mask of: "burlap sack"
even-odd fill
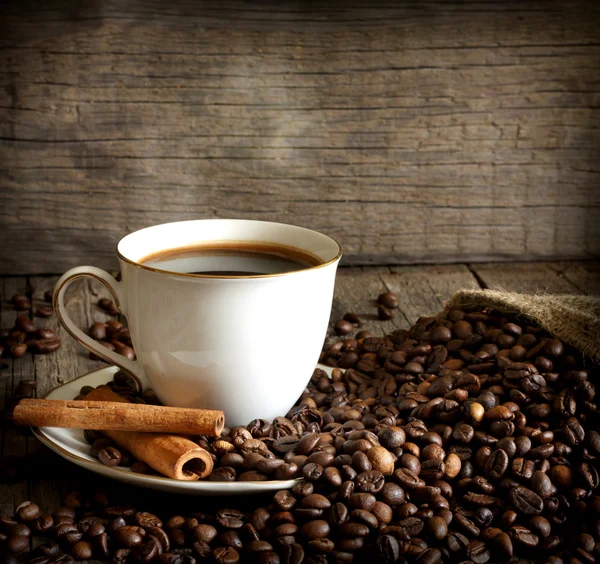
[[[501,312],[522,314],[535,321],[540,326],[556,337],[571,345],[595,362],[600,362],[600,296],[583,296],[564,294],[551,295],[547,294],[522,294],[497,290],[460,290],[447,302],[446,307],[467,310],[486,308],[491,308]]]

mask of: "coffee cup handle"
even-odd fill
[[[67,313],[65,305],[65,297],[66,289],[72,281],[84,277],[90,277],[99,281],[111,292],[117,307],[122,314],[127,316],[127,306],[125,296],[121,283],[108,273],[98,268],[90,266],[80,266],[67,271],[58,281],[55,287],[53,298],[54,309],[60,322],[72,337],[89,350],[99,357],[125,371],[134,378],[140,391],[150,386],[144,372],[142,364],[136,360],[131,360],[105,347],[84,333],[80,328],[75,325]]]

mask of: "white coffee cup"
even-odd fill
[[[60,321],[71,335],[95,354],[131,374],[143,388],[152,387],[164,405],[224,410],[227,426],[245,425],[255,418],[270,420],[287,412],[304,390],[317,363],[327,329],[333,295],[336,269],[341,257],[341,248],[335,240],[323,234],[296,226],[251,220],[194,220],[152,226],[127,235],[118,243],[116,251],[121,269],[121,282],[103,270],[90,266],[74,267],[61,277],[55,288],[54,305]],[[141,263],[149,256],[170,250],[228,242],[286,245],[318,257],[319,265],[285,273],[232,277],[170,272]],[[70,282],[84,276],[95,278],[109,288],[120,311],[126,316],[138,360],[130,360],[106,348],[80,330],[68,316],[65,306],[65,292]]]

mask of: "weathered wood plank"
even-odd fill
[[[390,333],[395,329],[403,326],[404,318],[395,311],[392,320],[383,321],[379,320],[377,314],[377,298],[379,294],[388,291],[381,277],[390,272],[387,267],[376,267],[362,268],[339,268],[337,273],[335,291],[331,317],[332,326],[348,312],[357,313],[361,318],[363,323],[359,330],[367,330],[378,336]]]
[[[600,294],[600,263],[596,261],[592,262],[567,262],[560,265],[561,272],[567,279],[572,284],[582,293],[587,294]]]
[[[57,352],[47,355],[33,355],[29,353],[21,359],[8,360],[9,368],[0,372],[0,399],[2,406],[11,395],[19,380],[26,378],[34,378],[38,381],[37,395],[42,396],[55,386],[77,377],[91,370],[107,365],[103,362],[90,360],[86,351],[74,341],[60,325],[57,318],[53,317],[46,319],[34,318],[36,326],[53,328],[61,336],[62,346]],[[0,485],[0,514],[10,514],[14,504],[28,498],[34,498],[43,511],[50,512],[60,505],[62,496],[73,487],[73,481],[51,478],[39,478],[28,482],[23,481],[13,485]],[[100,297],[108,297],[107,289],[93,281],[83,280],[74,282],[67,294],[68,311],[76,324],[85,329],[94,321],[102,321],[110,317],[95,305]],[[43,295],[46,290],[52,289],[58,276],[46,277],[32,277],[28,280],[24,277],[4,277],[0,279],[2,285],[0,326],[12,326],[17,314],[5,298],[24,291],[28,285],[33,289],[32,301],[33,305],[30,315],[35,311],[35,307],[43,302]],[[2,454],[22,456],[37,450],[41,447],[34,439],[5,425],[2,431]],[[81,473],[73,472],[73,478]]]
[[[71,337],[58,321],[57,316],[47,319],[48,326],[55,330],[61,339],[61,348],[53,354],[36,356],[36,371],[39,380],[38,387],[38,396],[43,396],[51,389],[93,370],[106,366],[105,362],[89,359],[88,351]],[[100,297],[111,297],[104,286],[90,279],[81,279],[73,282],[67,291],[66,300],[68,312],[74,322],[85,332],[94,321],[105,321],[111,318],[96,305]],[[42,296],[45,291],[53,288],[59,276],[43,277],[32,276],[30,281],[35,290],[34,296]]]
[[[476,279],[465,265],[446,265],[444,266],[401,267],[390,267],[390,274],[382,276],[383,281],[388,289],[398,295],[400,303],[400,310],[406,320],[402,327],[407,328],[414,323],[419,317],[435,315],[443,309],[445,302],[458,290],[464,288],[478,287]]]
[[[28,352],[24,357],[16,359],[9,358],[3,359],[9,365],[7,369],[0,370],[0,408],[4,409],[8,407],[14,391],[20,380],[34,378],[34,365],[32,357]],[[13,328],[17,315],[26,314],[31,315],[31,311],[16,312],[13,306],[8,301],[15,293],[25,293],[27,289],[27,277],[1,277],[0,282],[0,327],[7,328]],[[0,423],[1,427],[0,436],[1,440],[0,453],[4,456],[23,456],[27,454],[31,445],[26,434],[12,426],[8,420],[3,419]],[[15,484],[0,484],[0,515],[12,515],[16,504],[28,498],[28,485],[26,481],[21,481]]]
[[[443,266],[399,267],[387,268],[340,268],[338,273],[331,319],[332,325],[347,312],[351,311],[359,314],[364,322],[362,329],[366,329],[377,335],[390,334],[395,328],[408,328],[421,316],[434,315],[442,309],[445,301],[461,288],[478,286],[476,279],[465,265],[449,265]],[[393,311],[394,319],[387,321],[382,321],[377,318],[377,295],[387,291],[392,291],[398,296],[399,308]]]
[[[35,355],[35,372],[38,383],[38,397],[42,397],[50,390],[60,384],[71,380],[92,370],[105,366],[103,362],[90,360],[87,353],[61,326],[56,315],[44,320],[35,319],[37,324],[49,327],[56,331],[61,339],[61,348],[49,355]],[[73,320],[79,327],[86,330],[93,321],[105,321],[110,317],[95,305],[100,297],[108,297],[108,292],[103,286],[90,280],[83,279],[73,282],[67,293],[67,309]],[[62,496],[74,486],[64,480],[56,479],[36,479],[29,482],[30,496],[38,502],[43,511],[51,511],[60,505]],[[45,291],[53,289],[59,276],[40,277],[35,276],[30,278],[34,301],[41,302]]]
[[[600,293],[600,285],[599,266],[597,262],[580,263],[576,262],[551,263],[543,262],[530,263],[486,264],[470,265],[473,271],[485,287],[493,289],[500,288],[512,291],[527,293],[543,292],[554,293]]]
[[[600,193],[595,188],[598,180],[600,44],[600,14],[597,2],[434,2],[422,5],[384,0],[375,5],[334,1],[324,4],[223,2],[104,0],[67,9],[59,3],[34,11],[28,3],[7,3],[0,32],[0,217],[4,235],[20,253],[0,248],[0,273],[57,272],[84,262],[114,268],[113,244],[126,232],[155,223],[191,218],[238,217],[284,221],[322,230],[337,238],[344,247],[346,264],[385,264],[543,258],[585,258],[600,254]]]

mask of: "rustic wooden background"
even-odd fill
[[[0,274],[56,273],[81,263],[114,267],[113,244],[124,234],[147,225],[188,218],[241,217],[283,221],[320,229],[337,238],[344,247],[346,265],[590,257],[600,254],[600,1],[471,1],[253,2],[177,0],[4,0],[0,12]]]

